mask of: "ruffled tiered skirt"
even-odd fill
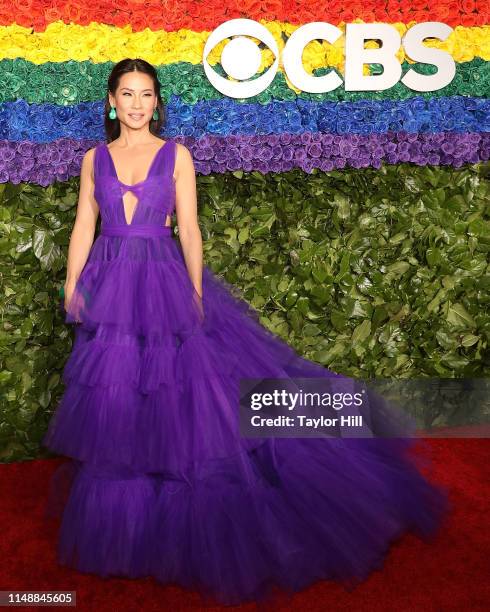
[[[447,492],[425,480],[408,451],[415,441],[405,438],[247,438],[240,436],[238,398],[240,378],[320,377],[348,381],[339,375],[305,359],[259,323],[257,314],[234,289],[204,266],[202,305],[191,284],[180,248],[170,236],[156,238],[101,236],[96,239],[66,312],[66,321],[75,324],[75,341],[63,373],[66,390],[42,443],[53,451],[71,458],[53,476],[47,512],[61,517],[57,556],[61,564],[103,576],[154,577],[159,581],[196,589],[204,596],[227,605],[269,596],[274,585],[292,593],[320,579],[334,579],[353,586],[382,564],[390,543],[407,530],[426,538],[434,535],[448,507]]]

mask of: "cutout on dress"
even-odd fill
[[[126,224],[128,225],[132,225],[137,209],[139,205],[139,196],[134,193],[130,187],[121,185],[122,194],[121,198],[123,206],[123,212]],[[127,206],[129,207],[131,215],[129,222],[128,221]],[[129,196],[129,200],[127,200],[127,196]]]

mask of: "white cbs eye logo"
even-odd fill
[[[402,69],[396,55],[402,43],[406,55],[415,61],[434,65],[438,69],[435,74],[423,75],[410,68],[400,81],[414,91],[426,92],[438,90],[448,85],[455,78],[456,66],[452,55],[439,49],[426,47],[422,44],[425,38],[435,38],[444,41],[453,30],[446,24],[439,22],[422,22],[406,31],[402,41],[398,32],[392,25],[382,23],[364,24],[346,24],[345,45],[345,62],[344,87],[346,91],[383,91],[396,85],[400,80]],[[233,19],[222,24],[211,33],[205,45],[203,55],[203,66],[208,79],[217,90],[230,97],[245,98],[259,94],[271,84],[279,67],[279,49],[272,34],[260,23],[247,19]],[[292,84],[300,90],[313,93],[331,92],[344,83],[341,78],[334,70],[320,77],[309,75],[302,65],[302,56],[305,48],[312,40],[325,40],[333,45],[342,35],[342,31],[334,25],[324,22],[313,22],[299,27],[293,32],[284,46],[282,61],[285,73]],[[207,58],[212,49],[225,39],[236,36],[224,47],[221,58],[221,64],[225,72],[234,79],[243,80],[255,75],[261,63],[260,48],[245,35],[256,38],[267,44],[276,57],[272,65],[264,75],[250,81],[233,82],[217,74],[208,63]],[[383,66],[383,74],[363,75],[363,65],[376,62]],[[364,49],[364,40],[381,40],[380,48]]]
[[[279,66],[279,49],[273,36],[264,26],[254,20],[244,19],[233,19],[222,24],[212,32],[205,44],[203,55],[203,64],[205,72],[210,82],[217,90],[230,97],[239,98],[251,97],[262,92],[272,83]],[[225,72],[233,78],[241,80],[248,79],[255,75],[261,63],[261,52],[258,46],[244,35],[256,38],[268,45],[276,57],[271,67],[265,74],[251,81],[237,82],[230,81],[215,72],[208,63],[207,58],[212,49],[223,40],[232,36],[236,36],[224,48],[221,57],[221,64]]]

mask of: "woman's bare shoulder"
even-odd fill
[[[193,159],[192,155],[190,151],[184,144],[180,143],[176,143],[176,166],[193,166]]]
[[[178,142],[176,142],[176,154],[179,155],[179,154],[184,157],[188,156],[192,157],[190,150],[183,144]]]
[[[90,176],[93,181],[94,178],[94,173],[93,169],[94,165],[94,159],[95,155],[96,147],[94,147],[87,150],[84,155],[82,159],[81,170],[81,174],[86,176]]]
[[[192,155],[190,151],[184,144],[180,143],[176,143],[175,170],[176,175],[174,178],[178,177],[179,173],[185,174],[186,170],[190,171],[190,170],[194,171],[194,167]]]

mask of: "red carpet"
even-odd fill
[[[423,470],[429,478],[449,487],[453,510],[433,543],[427,545],[411,534],[406,535],[392,546],[382,571],[376,571],[352,593],[345,591],[337,584],[325,581],[316,583],[276,609],[320,611],[433,611],[488,610],[490,605],[489,566],[490,551],[489,514],[490,484],[490,439],[448,439],[435,437],[427,440],[427,449],[421,453],[433,462]],[[85,575],[58,566],[55,559],[56,525],[42,520],[50,476],[59,460],[38,460],[30,462],[0,465],[0,513],[2,529],[0,544],[0,590],[76,590],[77,610],[104,611],[198,610],[202,607],[200,597],[177,586],[162,586],[151,578],[136,580],[106,579]],[[255,603],[232,608],[256,610]],[[41,609],[23,606],[24,610]]]

